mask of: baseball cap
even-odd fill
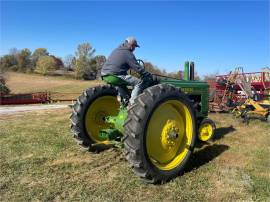
[[[140,47],[138,44],[136,39],[134,38],[136,37],[127,37],[125,41],[130,44],[133,45],[137,46],[135,47]]]

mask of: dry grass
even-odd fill
[[[0,201],[99,201],[270,201],[270,158],[269,123],[261,122],[257,120],[251,122],[248,126],[235,119],[229,114],[210,114],[210,116],[217,124],[215,139],[207,144],[198,145],[183,175],[163,185],[150,185],[145,183],[133,174],[122,154],[121,149],[112,149],[99,153],[91,153],[81,150],[74,141],[69,129],[69,119],[70,109],[55,109],[4,116],[0,116]],[[46,90],[64,92],[80,92],[88,87],[99,84],[95,81],[79,81],[58,77],[45,77],[37,75],[30,75],[15,73],[8,73],[8,84],[13,93],[33,92]]]
[[[78,93],[82,92],[85,89],[98,84],[103,83],[100,81],[86,81],[76,80],[68,78],[57,76],[43,76],[35,74],[26,74],[11,72],[7,72],[6,75],[7,81],[7,85],[10,89],[12,94],[13,93],[27,93],[31,92],[50,91],[63,92]]]
[[[211,114],[210,116],[217,124],[216,138],[208,144],[200,145],[195,151],[185,173],[173,180],[163,185],[152,185],[146,184],[133,174],[122,154],[120,149],[112,149],[99,153],[91,153],[83,151],[75,144],[69,130],[69,109],[43,111],[38,113],[34,112],[0,118],[0,171],[0,201],[60,201],[64,200],[73,201],[170,201],[269,201],[270,195],[269,156],[270,152],[269,129],[269,124],[258,121],[252,121],[248,127],[237,120],[234,120],[230,114]]]

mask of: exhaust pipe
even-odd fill
[[[189,71],[190,69],[189,74],[190,72],[189,76],[189,80],[193,80],[192,81],[194,80],[195,70],[194,62],[191,62],[190,65],[190,67]]]

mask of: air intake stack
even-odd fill
[[[189,80],[193,81],[194,80],[195,70],[195,66],[194,62],[185,61],[187,62],[185,62],[184,71],[184,80],[189,81]]]
[[[187,80],[188,82],[189,78],[189,61],[187,61],[185,62],[184,71],[184,80]]]

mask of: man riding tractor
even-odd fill
[[[151,183],[165,182],[175,177],[184,172],[196,144],[200,140],[205,142],[209,140],[213,137],[215,128],[214,122],[207,118],[208,112],[208,103],[209,95],[207,82],[193,81],[194,73],[189,74],[189,63],[185,67],[185,74],[191,77],[184,80],[169,78],[157,80],[156,76],[149,73],[137,62],[133,52],[138,45],[134,38],[128,37],[121,46],[114,50],[102,68],[102,79],[110,85],[95,86],[84,91],[78,98],[73,107],[72,113],[70,117],[72,134],[81,147],[90,151],[101,151],[113,145],[123,147],[125,156],[133,170],[136,174]],[[127,74],[128,69],[132,69],[140,74],[141,80]],[[131,96],[130,103],[128,103],[129,96],[128,85],[134,86]],[[121,103],[119,103],[119,94],[121,99]]]
[[[101,72],[102,79],[107,83],[112,85],[116,88],[121,99],[122,106],[127,106],[128,103],[133,104],[134,100],[144,89],[148,87],[150,83],[152,83],[153,79],[152,75],[143,68],[138,62],[135,57],[133,53],[136,47],[141,47],[137,44],[137,40],[133,37],[128,37],[121,45],[112,52],[103,66]],[[136,72],[140,75],[141,79],[135,78],[137,77],[132,76],[127,73],[131,69]],[[130,96],[127,86],[132,86],[134,87]]]

